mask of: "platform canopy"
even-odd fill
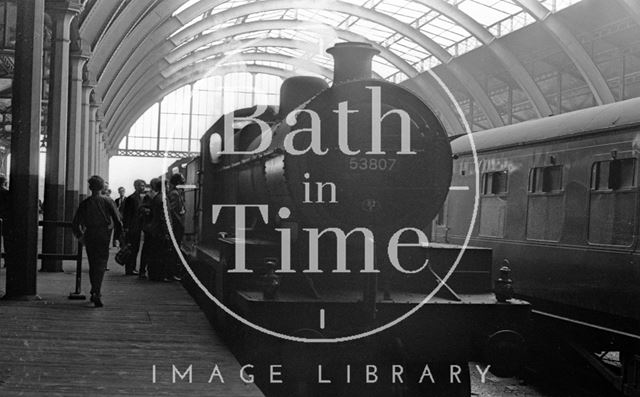
[[[149,120],[157,113],[157,120],[146,124],[157,127],[157,140],[161,138],[162,112],[189,101],[200,85],[226,84],[234,88],[219,88],[219,95],[256,91],[256,85],[278,86],[257,75],[281,77],[304,74],[316,75],[331,80],[332,60],[324,51],[338,41],[367,41],[381,51],[374,59],[373,71],[377,77],[402,84],[419,93],[435,110],[452,135],[465,131],[467,123],[472,130],[480,130],[596,105],[610,103],[636,94],[635,80],[626,82],[632,73],[639,71],[637,38],[640,24],[640,4],[635,0],[413,0],[139,0],[132,1],[86,0],[77,25],[79,37],[91,47],[92,55],[87,65],[90,75],[96,82],[95,93],[99,101],[108,150],[113,155],[120,149],[138,150],[138,155],[152,154],[123,140],[144,114]],[[193,127],[193,119],[189,117],[186,151],[192,151],[199,131]],[[174,96],[162,107],[162,101],[170,94]],[[234,73],[234,81],[226,81],[225,76]],[[254,77],[248,79],[236,73],[244,73]]]

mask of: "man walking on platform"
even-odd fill
[[[113,200],[101,194],[104,187],[104,181],[100,176],[94,175],[88,180],[91,196],[82,201],[74,216],[73,223],[73,233],[85,246],[89,263],[89,273],[91,285],[91,300],[96,307],[102,307],[101,294],[101,287],[108,260],[110,239],[114,228],[119,233],[122,228],[120,217]]]
[[[129,262],[125,264],[125,275],[137,275],[136,264],[140,243],[142,224],[139,210],[145,195],[145,181],[137,179],[134,183],[134,192],[124,200],[123,211],[124,237],[126,244],[131,244],[132,258]]]

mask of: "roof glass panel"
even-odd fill
[[[464,39],[469,36],[468,31],[455,23],[448,18],[442,15],[436,15],[433,13],[431,18],[423,24],[421,25],[420,30],[429,37],[446,48]]]
[[[501,11],[500,5],[504,1],[486,0],[482,1],[478,0],[466,0],[458,4],[458,8],[462,11],[471,16],[482,25],[487,26],[491,25],[509,16],[510,13]]]
[[[332,30],[338,29],[354,33],[387,48],[414,66],[420,72],[441,63],[424,48],[413,40],[379,23],[364,19],[359,15],[351,15],[327,9],[299,8],[288,9],[263,11],[242,17],[216,23],[215,26],[206,28],[201,34],[205,35],[233,25],[256,21],[296,20],[315,23],[308,28],[299,30],[283,29],[275,29],[244,33],[234,37],[240,39],[272,37],[307,41],[313,43],[320,42],[329,47],[336,41],[343,41]],[[354,4],[394,18],[400,22],[410,26],[429,38],[454,56],[458,56],[479,47],[483,44],[456,22],[423,4],[421,0],[339,0],[347,3]],[[535,19],[525,12],[512,0],[444,0],[473,18],[495,36],[499,37],[533,23]],[[266,0],[230,0],[221,3],[191,21],[174,33],[179,32],[200,21],[228,9],[259,1],[269,2]],[[396,80],[402,76],[397,67],[377,56],[374,63],[374,70],[385,78]],[[538,0],[546,7],[554,12],[574,4],[582,0]],[[299,58],[305,56],[303,51],[282,47],[270,49],[260,49],[267,52]],[[305,58],[331,69],[332,59],[325,55],[311,54]],[[174,17],[195,4],[209,0],[187,0],[173,13]],[[326,25],[328,28],[321,28],[319,24]]]
[[[399,20],[407,24],[413,23],[416,19],[430,11],[430,9],[418,3],[403,0],[390,2],[389,1],[382,2],[375,7],[375,10],[390,15]]]

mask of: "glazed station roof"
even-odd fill
[[[99,102],[108,148],[116,148],[131,126],[148,108],[176,89],[208,76],[240,70],[283,76],[310,74],[330,79],[332,74],[332,59],[323,51],[339,41],[362,41],[370,43],[381,51],[375,58],[373,70],[377,77],[404,84],[424,94],[453,133],[462,132],[464,123],[456,109],[458,105],[474,130],[485,129],[589,106],[608,103],[621,99],[603,67],[594,56],[601,49],[585,45],[585,40],[599,40],[589,36],[594,21],[583,20],[591,13],[599,27],[625,22],[631,30],[625,43],[635,40],[640,22],[640,7],[635,0],[615,0],[605,9],[595,0],[211,0],[131,0],[127,1],[87,0],[76,25],[80,37],[93,53],[87,66],[96,83],[95,92]],[[575,96],[555,97],[564,90],[575,91]],[[547,76],[554,71],[565,81]],[[517,33],[529,28],[526,37]],[[455,105],[447,91],[455,97]],[[448,89],[442,89],[439,79]]]

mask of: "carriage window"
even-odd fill
[[[531,169],[529,179],[529,191],[532,193],[545,193],[558,192],[562,190],[562,174],[563,168],[562,164],[557,166],[539,167]]]
[[[635,158],[623,159],[597,162],[593,164],[591,178],[591,190],[616,190],[620,189],[631,188],[635,186]]]
[[[489,172],[483,174],[483,195],[498,194],[502,194],[507,192],[507,171],[499,171],[497,172]]]

